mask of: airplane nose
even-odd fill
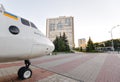
[[[54,51],[55,47],[53,43],[51,42],[50,46],[50,50],[51,52]]]

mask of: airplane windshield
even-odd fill
[[[21,18],[22,25],[23,24],[27,26],[30,26],[29,21],[25,19]]]
[[[36,28],[38,27],[34,26],[36,25],[31,22],[31,27],[38,29]]]

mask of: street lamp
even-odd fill
[[[114,48],[113,36],[112,32],[114,28],[119,27],[120,25],[116,25],[118,26],[114,26],[111,30],[110,32],[111,34],[111,41],[113,42],[111,42],[113,53],[115,49]]]

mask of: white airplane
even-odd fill
[[[12,14],[6,11],[5,11],[4,7],[0,4],[0,36],[0,62],[9,62],[21,60],[24,60],[25,64],[25,66],[20,68],[18,71],[18,77],[21,79],[26,79],[31,77],[32,76],[32,72],[30,68],[28,67],[31,65],[31,61],[30,63],[29,59],[43,56],[47,54],[49,54],[54,50],[54,46],[52,42],[41,33],[33,23],[23,18]]]

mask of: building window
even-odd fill
[[[31,27],[36,28],[37,30],[37,28],[31,21]]]
[[[54,31],[55,29],[55,24],[50,23],[52,24],[49,25],[50,31]]]
[[[23,24],[29,26],[30,26],[29,21],[28,21],[25,19],[21,18],[22,25]]]
[[[70,18],[66,18],[65,20],[65,24],[68,26],[72,25],[71,24],[71,22]]]
[[[57,25],[57,29],[60,30],[64,27],[63,26],[61,22],[60,21]]]

